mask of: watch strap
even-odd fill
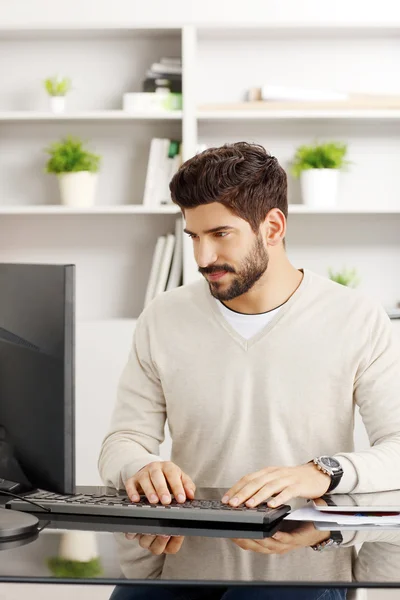
[[[331,475],[330,474],[331,480],[331,482],[326,493],[328,493],[335,489],[338,486],[343,475],[343,471],[342,470],[338,472]]]
[[[308,462],[314,463],[319,470],[330,476],[331,480],[329,487],[325,493],[329,493],[337,487],[343,475],[343,470],[341,467],[335,472],[330,472],[327,468],[320,464],[320,463],[317,457]]]
[[[321,551],[327,549],[335,548],[341,545],[343,541],[343,537],[340,531],[330,531],[330,537],[322,542],[317,544],[310,547],[315,551]]]

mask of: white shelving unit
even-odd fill
[[[305,23],[250,25],[148,25],[97,27],[62,27],[12,28],[0,30],[0,52],[10,57],[0,65],[0,134],[4,142],[0,157],[0,178],[4,182],[0,212],[5,219],[3,227],[12,228],[15,234],[30,228],[29,242],[25,240],[14,258],[21,261],[23,250],[34,260],[50,254],[67,261],[70,251],[67,241],[57,251],[54,247],[53,227],[66,227],[74,248],[73,254],[79,269],[85,270],[81,260],[92,242],[94,251],[108,218],[119,243],[111,242],[109,250],[118,263],[137,265],[136,256],[143,256],[139,270],[133,276],[141,284],[135,288],[131,312],[109,314],[107,307],[118,303],[115,298],[98,298],[93,301],[103,303],[97,312],[106,318],[137,317],[141,309],[151,253],[157,235],[172,229],[178,210],[173,206],[149,211],[141,205],[150,141],[153,136],[181,137],[185,160],[193,155],[198,142],[216,145],[242,138],[260,142],[277,155],[285,167],[297,144],[320,136],[350,139],[349,148],[356,166],[353,173],[343,176],[345,187],[337,210],[312,210],[300,204],[299,185],[289,177],[289,192],[291,227],[302,227],[306,238],[311,227],[341,227],[347,217],[378,218],[387,226],[399,213],[400,186],[397,182],[395,159],[400,138],[400,110],[220,110],[219,105],[243,102],[247,88],[269,81],[324,87],[335,87],[360,92],[400,93],[389,75],[400,57],[399,28],[388,23],[317,26]],[[66,133],[75,133],[89,140],[102,155],[104,167],[97,206],[90,210],[73,210],[53,204],[58,191],[55,180],[43,173],[44,156],[40,153],[46,145]],[[130,90],[139,90],[146,68],[162,55],[182,56],[184,105],[182,111],[133,114],[121,110],[122,94]],[[75,91],[67,97],[67,113],[55,116],[47,110],[47,100],[41,88],[41,79],[60,69],[72,77]],[[192,255],[191,242],[185,238],[184,279],[187,283],[199,276]],[[378,176],[357,188],[357,183],[371,177],[371,163],[381,165],[387,193],[376,202],[376,190],[381,189]],[[109,288],[109,294],[119,295],[125,284],[123,279],[116,281],[110,265],[109,275],[115,284]],[[0,259],[14,259],[13,252],[4,244],[8,233],[0,244]],[[363,228],[357,228],[357,251],[364,247]],[[293,69],[300,56],[307,69]],[[40,228],[36,219],[26,224],[25,217],[41,217]],[[125,231],[126,221],[116,217],[129,216],[130,230]],[[79,318],[91,317],[78,306]],[[100,271],[90,277],[108,277],[106,272]],[[29,54],[29,69],[27,73],[25,58]],[[327,255],[339,250],[328,248]],[[86,298],[91,286],[82,292]]]
[[[95,319],[135,319],[141,313],[153,248],[158,236],[174,229],[175,220],[180,211],[173,205],[150,209],[142,204],[150,143],[153,137],[182,138],[183,111],[167,111],[132,113],[122,110],[122,95],[129,91],[140,91],[146,70],[163,56],[182,57],[183,27],[161,26],[59,27],[53,25],[34,28],[0,28],[0,55],[8,59],[0,62],[0,179],[2,183],[0,206],[0,260],[24,262],[71,262],[77,265],[77,322]],[[45,173],[45,147],[69,134],[76,135],[88,142],[89,147],[103,156],[95,207],[79,210],[59,205],[58,179]],[[54,115],[49,110],[42,82],[46,77],[60,72],[72,78],[73,89],[67,98],[66,113]]]

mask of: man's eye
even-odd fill
[[[228,232],[217,232],[216,235],[218,237],[226,237],[228,234]]]

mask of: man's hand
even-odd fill
[[[157,461],[148,464],[140,470],[132,477],[126,481],[125,485],[128,496],[134,502],[140,501],[140,493],[145,494],[149,502],[167,504],[171,503],[171,492],[179,504],[185,502],[186,498],[193,499],[196,487],[191,478],[187,475],[176,465],[169,461]]]
[[[257,472],[245,476],[236,483],[222,498],[222,503],[228,503],[232,506],[237,506],[244,502],[250,508],[268,500],[268,506],[275,507],[287,503],[291,498],[299,497],[310,499],[318,498],[326,493],[331,481],[330,476],[319,470],[313,462],[294,467],[268,467]],[[275,494],[275,498],[271,499]]]
[[[232,541],[242,549],[264,554],[284,554],[302,547],[307,547],[315,545],[322,542],[330,537],[330,531],[320,531],[316,530],[314,524],[311,522],[303,525],[290,533],[281,531],[276,532],[272,537],[261,540],[243,539],[232,539]]]
[[[153,535],[145,534],[138,534],[126,533],[125,537],[129,540],[137,539],[141,547],[149,550],[153,555],[170,554],[176,554],[180,549],[184,540],[184,536]]]

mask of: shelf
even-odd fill
[[[176,121],[182,119],[182,111],[147,112],[133,113],[121,110],[107,110],[105,111],[99,111],[75,112],[60,114],[54,114],[50,112],[22,111],[0,111],[0,122],[51,122],[82,121],[167,121],[171,120]]]
[[[351,38],[362,39],[374,37],[398,38],[400,34],[400,22],[353,22],[349,21],[343,22],[322,22],[318,19],[318,22],[273,22],[263,25],[256,23],[249,23],[245,25],[233,23],[204,23],[197,26],[199,40],[215,40],[222,41],[228,39],[280,39],[286,37],[291,39],[306,38],[322,39],[331,38]]]
[[[101,206],[96,206],[92,208],[76,208],[59,205],[35,205],[29,206],[25,205],[5,206],[0,206],[0,215],[118,215],[141,214],[177,214],[181,211],[178,206],[172,205],[157,207],[147,207],[140,204],[135,205]],[[350,214],[361,215],[400,215],[400,206],[396,208],[359,208],[355,207],[317,208],[310,207],[300,204],[289,204],[289,214],[300,215],[346,215]]]
[[[181,212],[178,206],[172,205],[157,207],[147,207],[140,204],[135,205],[101,206],[96,206],[92,208],[74,208],[58,205],[35,205],[29,206],[25,205],[5,206],[0,206],[0,215],[118,215],[141,214],[177,214]],[[360,208],[356,207],[316,208],[306,206],[302,204],[289,204],[289,214],[300,215],[346,215],[350,214],[361,215],[400,215],[400,207],[388,208]]]
[[[349,214],[364,215],[400,215],[400,206],[391,208],[367,208],[349,207],[317,208],[311,207],[301,204],[289,204],[288,209],[289,214],[310,215],[345,215]]]
[[[251,121],[274,120],[317,120],[321,119],[340,120],[367,120],[371,121],[376,120],[400,120],[400,109],[350,110],[345,109],[327,110],[290,110],[254,109],[252,110],[201,110],[197,111],[197,119],[200,121]]]
[[[141,214],[177,214],[181,211],[176,205],[151,208],[139,204],[137,205],[107,206],[96,206],[92,208],[75,208],[57,205],[7,206],[0,206],[0,214],[3,215],[90,215],[118,215]]]
[[[181,35],[182,29],[180,25],[160,23],[148,24],[136,24],[123,23],[107,24],[106,26],[86,24],[87,25],[75,25],[65,26],[59,23],[45,23],[33,25],[8,25],[3,22],[0,28],[0,40],[7,40],[21,39],[26,40],[43,40],[85,39],[156,39],[170,37],[176,37]]]

